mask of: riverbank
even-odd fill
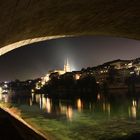
[[[10,140],[12,139],[29,140],[46,140],[47,138],[41,133],[28,124],[21,118],[19,116],[19,112],[15,111],[17,112],[16,115],[14,110],[14,112],[10,110],[10,108],[5,107],[1,105],[0,106],[0,112],[1,128],[2,128],[0,132],[0,139]]]

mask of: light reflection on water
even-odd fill
[[[66,129],[65,132],[69,127],[69,135],[74,128],[73,133],[74,133],[76,128],[77,133],[79,133],[77,137],[80,137],[80,135],[85,135],[84,139],[87,135],[91,135],[89,139],[94,135],[97,137],[101,135],[101,130],[104,138],[106,134],[110,133],[110,135],[123,135],[129,133],[129,130],[133,132],[137,131],[140,132],[139,124],[140,118],[140,101],[138,96],[132,97],[128,97],[125,93],[121,96],[113,93],[111,96],[106,96],[102,94],[98,93],[96,99],[95,98],[89,99],[81,98],[77,98],[69,100],[65,99],[53,99],[48,97],[44,94],[39,94],[31,93],[31,95],[22,97],[20,96],[9,94],[0,95],[0,100],[4,102],[11,102],[12,104],[16,104],[21,110],[27,114],[31,113],[29,109],[30,108],[36,111],[34,107],[38,108],[43,114],[44,120],[45,118],[48,124],[49,125],[41,124],[41,125],[45,130],[49,129],[55,124],[54,121],[51,125],[51,120],[54,120],[56,123],[56,119],[60,124],[57,127],[61,129],[62,125],[65,121],[70,122],[68,123],[73,125],[65,125]],[[81,128],[83,125],[88,128],[85,129]],[[56,126],[53,127],[55,128],[51,128],[53,131],[56,130]],[[131,129],[132,125],[137,128],[135,128]],[[56,132],[54,133],[56,134],[60,133],[60,131]],[[64,135],[64,132],[62,132],[62,135]],[[38,120],[40,125],[40,120]],[[91,131],[92,131],[94,132],[92,134]],[[33,116],[34,118],[37,116]],[[45,128],[48,126],[49,128]],[[86,133],[82,133],[85,132],[86,130]],[[24,104],[24,109],[23,107]],[[37,117],[36,120],[38,119]],[[135,125],[138,124],[137,126]],[[88,134],[89,131],[90,133]]]
[[[132,100],[132,104],[129,108],[129,117],[135,119],[137,118],[137,101],[136,100]]]
[[[78,111],[81,111],[83,108],[83,103],[79,97],[77,100],[77,107]]]
[[[11,94],[2,94],[0,96],[0,100],[7,103],[8,102],[19,104],[25,104],[31,106],[31,107],[35,105],[35,106],[39,106],[40,110],[49,114],[53,113],[54,114],[61,115],[65,115],[68,120],[72,120],[74,113],[81,112],[81,113],[86,110],[86,111],[90,112],[94,112],[95,114],[102,113],[102,115],[110,117],[109,116],[112,114],[118,115],[127,115],[124,117],[128,117],[134,119],[140,119],[136,116],[139,114],[138,111],[138,105],[140,105],[138,98],[137,100],[133,98],[128,98],[126,97],[122,100],[118,98],[116,98],[114,102],[113,102],[106,97],[101,94],[98,93],[97,95],[97,99],[90,100],[86,100],[79,98],[71,100],[57,99],[52,99],[48,97],[47,97],[43,94],[39,94],[31,93],[31,96],[23,96],[25,97],[15,96],[14,94],[14,98]],[[122,110],[123,108],[123,112]]]

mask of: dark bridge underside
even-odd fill
[[[0,0],[0,47],[19,41],[26,39],[29,39],[39,37],[43,37],[53,35],[111,35],[115,36],[131,38],[136,39],[140,39],[140,0]]]

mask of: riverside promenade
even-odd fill
[[[18,120],[8,113],[2,109],[0,107],[0,140],[47,140],[39,134],[34,131],[30,128]]]

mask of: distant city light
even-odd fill
[[[75,77],[76,80],[79,80],[81,75],[82,74],[76,74]]]
[[[34,92],[34,89],[31,89],[31,92]]]
[[[4,84],[4,88],[8,88],[8,85],[6,84]]]
[[[134,74],[136,72],[133,71],[131,72],[130,73],[130,74]]]
[[[0,92],[1,94],[3,90],[1,86],[0,88]]]

